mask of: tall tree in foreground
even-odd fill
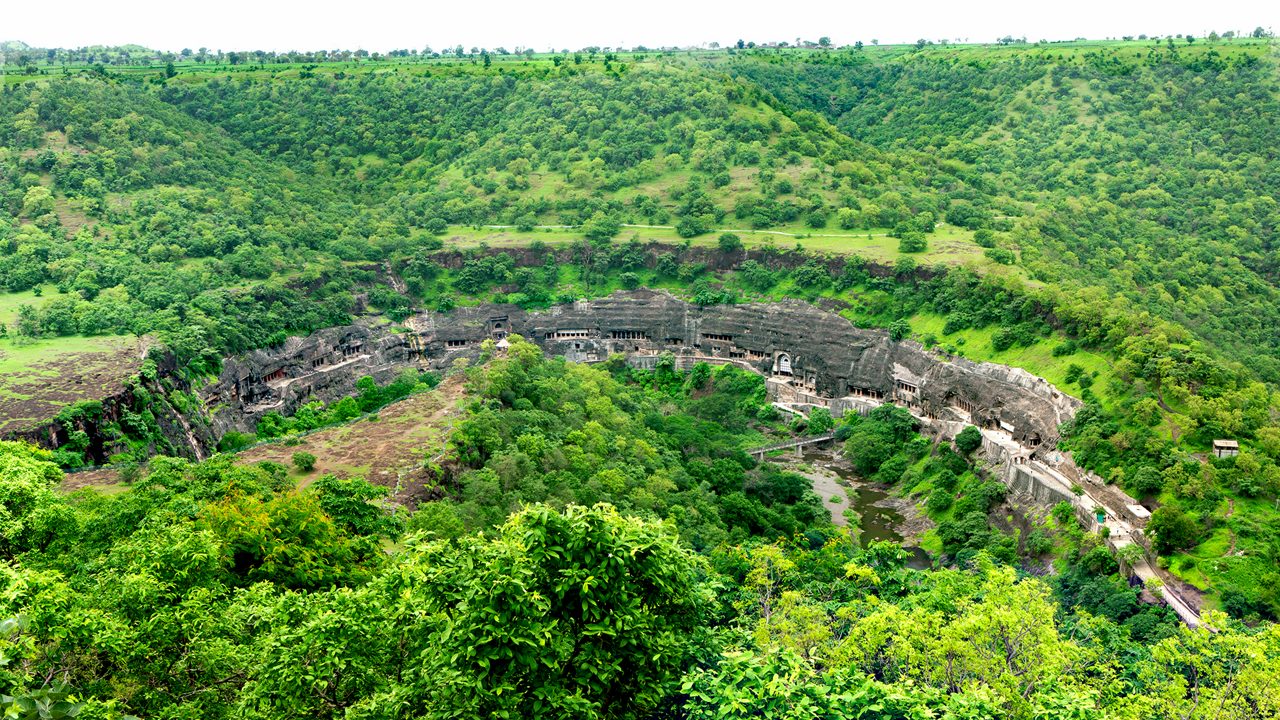
[[[352,688],[382,687],[346,709],[346,717],[393,718],[509,717],[514,718],[645,718],[670,695],[700,649],[708,647],[706,612],[710,602],[703,563],[693,552],[681,546],[672,527],[622,516],[611,506],[572,506],[561,513],[540,504],[513,515],[496,537],[469,536],[453,541],[421,542],[407,550],[404,560],[372,584],[357,602],[343,603],[349,622],[325,623],[336,639],[330,647],[298,636],[294,628],[279,627],[287,641],[269,641],[262,666],[271,669],[247,690],[254,717],[338,717],[344,713],[315,699],[327,695],[326,676],[335,663]],[[392,657],[370,658],[340,627],[360,625],[375,624]]]

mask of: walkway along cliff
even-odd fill
[[[260,416],[272,410],[287,413],[311,399],[331,400],[350,394],[358,377],[369,375],[384,381],[407,366],[443,370],[460,357],[476,358],[485,339],[499,340],[514,332],[540,345],[547,353],[578,362],[597,362],[619,352],[639,366],[651,366],[663,352],[672,352],[683,370],[698,361],[736,364],[767,376],[776,399],[802,403],[810,399],[832,403],[838,411],[887,400],[899,402],[922,415],[1003,430],[1030,447],[1052,447],[1058,439],[1058,425],[1072,418],[1080,402],[1055,390],[1048,382],[1016,368],[972,362],[927,351],[915,342],[893,342],[883,330],[857,329],[845,318],[800,301],[699,307],[662,292],[639,290],[532,312],[510,305],[484,305],[456,309],[449,313],[424,312],[406,319],[406,331],[373,322],[323,330],[305,338],[292,338],[279,347],[227,360],[219,379],[201,392],[220,433],[230,429],[252,430]]]

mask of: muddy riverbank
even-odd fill
[[[852,529],[862,545],[878,540],[900,544],[913,554],[912,566],[928,566],[930,557],[919,546],[920,536],[934,524],[919,512],[911,500],[892,495],[886,487],[864,481],[856,475],[847,460],[830,450],[806,449],[801,458],[790,455],[771,460],[810,480],[814,490],[830,513],[833,524]]]

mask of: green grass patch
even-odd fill
[[[679,236],[673,227],[625,225],[615,241],[627,241],[634,237],[641,242],[680,244],[687,242],[699,247],[716,247],[721,233],[731,232],[739,236],[747,248],[770,247],[790,250],[798,244],[806,250],[830,254],[857,255],[881,264],[891,264],[904,257],[910,257],[922,265],[943,264],[951,266],[972,266],[992,274],[1020,274],[1018,267],[997,265],[985,257],[983,249],[972,241],[972,232],[961,228],[945,225],[929,236],[929,249],[921,253],[905,254],[898,252],[898,240],[887,235],[885,230],[847,231],[836,229],[813,229],[800,224],[785,225],[770,229],[756,230],[736,225],[731,217],[721,227],[688,240]],[[512,228],[477,226],[452,226],[444,236],[447,245],[462,249],[479,247],[508,248],[526,247],[537,240],[552,246],[570,244],[584,238],[578,228],[544,226],[525,232]]]
[[[49,287],[44,287],[45,296],[36,296],[34,292],[30,290],[22,292],[10,293],[0,293],[0,324],[5,324],[12,335],[16,323],[20,306],[26,304],[38,307],[48,295]]]
[[[909,317],[909,323],[916,338],[932,334],[943,349],[954,350],[954,354],[979,362],[991,362],[1024,369],[1033,374],[1044,378],[1066,393],[1078,396],[1082,388],[1076,383],[1067,382],[1068,370],[1072,364],[1083,368],[1083,373],[1094,378],[1091,389],[1105,407],[1111,408],[1118,399],[1108,381],[1114,376],[1111,361],[1105,355],[1081,349],[1069,355],[1053,356],[1053,349],[1068,340],[1065,336],[1057,333],[1041,338],[1029,346],[1015,346],[999,352],[993,347],[992,337],[1000,329],[996,326],[961,330],[948,335],[943,333],[946,317],[936,314],[922,313]]]
[[[942,554],[943,546],[936,529],[929,529],[920,535],[918,546],[927,552],[932,557],[937,557]]]
[[[62,370],[46,365],[67,357],[86,353],[118,351],[122,344],[132,343],[134,339],[127,336],[68,336],[64,337],[43,338],[20,344],[11,339],[0,341],[0,388],[5,387],[15,380],[40,377],[58,377],[62,375]]]
[[[0,432],[16,429],[49,419],[61,408],[80,400],[105,397],[119,387],[122,380],[137,371],[141,361],[137,340],[128,336],[72,336],[40,339],[18,343],[12,339],[0,340]]]

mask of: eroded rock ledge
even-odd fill
[[[571,361],[596,362],[616,353],[626,354],[635,365],[651,365],[661,353],[672,352],[684,367],[698,360],[738,364],[769,376],[771,393],[793,402],[821,399],[838,411],[858,407],[861,401],[897,401],[928,418],[959,421],[1006,431],[1014,440],[1031,447],[1051,447],[1058,439],[1058,425],[1072,418],[1080,402],[1023,370],[987,363],[977,363],[925,350],[917,343],[891,341],[885,331],[855,328],[846,318],[800,301],[700,307],[659,291],[637,290],[532,312],[510,305],[484,305],[457,309],[449,313],[424,312],[407,319],[407,332],[374,322],[331,328],[304,338],[291,338],[284,346],[228,360],[218,381],[205,388],[202,397],[219,434],[231,429],[251,432],[260,416],[273,410],[287,414],[310,399],[330,401],[352,393],[357,379],[368,374],[383,382],[407,366],[442,370],[461,357],[475,357],[485,339],[499,340],[514,332]]]

